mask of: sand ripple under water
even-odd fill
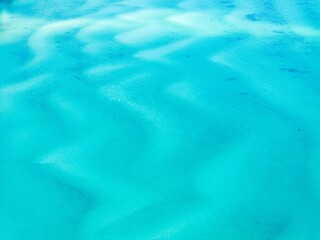
[[[316,0],[268,0],[262,1],[230,0],[221,1],[195,0],[180,1],[150,0],[132,0],[116,1],[96,0],[44,1],[17,0],[0,2],[0,240],[268,240],[320,240],[320,2]]]

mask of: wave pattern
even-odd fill
[[[75,1],[17,1],[0,1],[0,70],[2,74],[0,86],[0,125],[1,129],[0,150],[0,238],[4,240],[73,240],[145,240],[193,240],[236,239],[315,240],[320,238],[320,147],[320,73],[319,69],[320,53],[320,4],[318,0],[214,1],[177,1],[143,0],[105,1],[99,0]]]

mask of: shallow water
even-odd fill
[[[320,2],[316,0],[266,1],[228,0],[224,1],[190,0],[185,1],[143,0],[106,1],[100,0],[43,1],[16,0],[12,1],[0,1],[0,199],[0,240],[259,240],[263,239],[290,240],[320,240],[320,28]]]

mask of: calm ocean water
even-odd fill
[[[316,0],[266,0],[262,1],[236,0],[123,0],[51,0],[0,0],[0,240],[320,240],[320,2]]]

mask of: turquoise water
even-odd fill
[[[267,1],[231,0],[220,1],[210,0],[126,0],[122,1],[90,0],[51,1],[9,0],[0,3],[0,240],[320,240],[320,2],[316,0],[271,0]]]

